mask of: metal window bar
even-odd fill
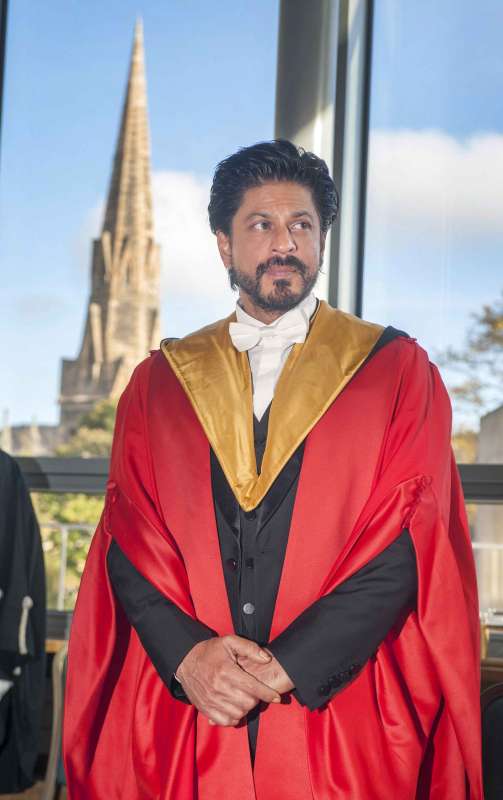
[[[109,468],[109,458],[97,458],[15,457],[22,472],[29,490],[33,492],[50,492],[61,493],[70,492],[90,494],[105,494]],[[486,503],[503,502],[503,464],[458,464],[466,502]]]
[[[1,143],[3,108],[4,84],[6,45],[7,26],[8,6],[8,0],[0,0],[0,145]]]
[[[58,583],[56,607],[56,611],[65,611],[65,604],[67,589],[66,577],[68,558],[68,544],[69,534],[71,530],[83,531],[89,535],[89,541],[94,533],[95,526],[84,523],[75,522],[70,524],[53,522],[51,523],[42,523],[40,527],[44,530],[59,530],[61,533],[61,545],[59,557],[58,576]],[[499,559],[492,559],[491,583],[490,590],[493,597],[499,596],[499,589],[501,586],[501,572]],[[474,552],[482,552],[503,553],[503,543],[473,541],[472,545]]]
[[[29,490],[33,492],[49,492],[60,493],[73,492],[91,494],[105,494],[110,461],[105,458],[84,459],[80,458],[57,458],[51,457],[37,458],[17,457],[16,460],[20,467]],[[503,503],[503,464],[460,464],[459,468],[466,502],[481,504]],[[71,530],[86,531],[91,537],[94,531],[94,526],[76,523],[66,524],[53,522],[45,524],[41,527],[61,530],[62,542],[58,575],[57,610],[64,611],[66,591],[66,575],[68,555],[68,538]],[[483,554],[491,551],[495,553],[503,552],[503,544],[490,542],[473,542],[474,553],[480,553],[480,558],[485,558]],[[499,556],[493,566],[496,571],[491,582],[493,596],[498,594],[492,585],[500,582]]]
[[[473,550],[488,550],[503,551],[503,543],[483,542],[472,542],[472,546]]]
[[[41,530],[55,530],[61,532],[61,544],[59,557],[58,582],[56,610],[61,611],[65,611],[66,587],[66,576],[68,561],[68,546],[69,534],[71,530],[83,531],[89,535],[90,540],[95,530],[95,526],[84,523],[75,522],[71,523],[45,522],[40,524]]]
[[[303,0],[281,0],[280,9],[276,101],[275,135],[292,141],[308,150],[313,150],[327,162],[341,195],[340,217],[333,228],[324,254],[328,274],[322,273],[317,292],[333,305],[356,315],[361,315],[362,294],[366,192],[373,16],[374,0],[312,0],[308,4]]]

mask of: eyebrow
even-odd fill
[[[245,217],[245,222],[249,221],[252,217],[259,216],[266,218],[271,218],[272,216],[271,214],[265,211],[253,211]],[[301,210],[299,211],[295,211],[290,215],[294,218],[298,218],[304,216],[306,216],[313,220],[313,216],[309,211],[305,210]]]

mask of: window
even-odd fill
[[[166,336],[181,336],[231,312],[235,303],[206,218],[210,182],[216,163],[239,147],[273,137],[279,0],[188,4],[139,1],[130,12],[117,2],[92,7],[56,0],[46,5],[20,1],[9,5],[2,140],[0,258],[3,268],[0,300],[2,377],[0,447],[20,458],[31,489],[53,488],[54,494],[33,494],[44,542],[50,608],[72,608],[87,546],[100,514],[102,495],[89,496],[78,492],[103,492],[117,401],[135,365]],[[45,457],[66,457],[65,466],[44,461]]]
[[[363,317],[405,330],[422,344],[440,367],[453,403],[453,443],[458,461],[493,465],[503,463],[503,215],[503,55],[500,42],[503,8],[499,0],[489,0],[476,8],[466,0],[447,0],[443,3],[384,0],[374,5],[374,18],[363,295]],[[478,574],[481,609],[503,608],[503,505],[498,503],[468,506]]]
[[[454,404],[454,443],[460,461],[503,461],[503,271],[501,261],[503,245],[503,111],[503,59],[499,34],[503,20],[503,8],[499,0],[489,0],[475,10],[469,0],[446,0],[440,7],[431,0],[420,3],[385,0],[375,4],[372,68],[363,304],[363,317],[399,327],[418,339],[441,368]]]
[[[210,181],[216,163],[239,147],[273,136],[278,16],[278,0],[205,4],[138,2],[130,13],[116,2],[90,8],[55,0],[49,4],[12,3],[9,8],[2,150],[0,258],[4,269],[0,302],[2,383],[1,445],[10,453],[28,455],[99,456],[109,451],[114,405],[135,366],[165,336],[181,336],[231,312],[234,302],[206,217]],[[122,120],[123,139],[117,137]],[[124,104],[126,86],[131,90]]]

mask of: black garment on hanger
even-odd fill
[[[45,627],[46,605],[44,563],[40,532],[29,495],[19,468],[14,459],[0,450],[0,678],[13,684],[0,699],[0,793],[13,793],[23,791],[33,784],[35,763],[38,755],[39,733],[44,694],[45,676]]]

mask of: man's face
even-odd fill
[[[296,305],[309,294],[317,279],[322,259],[325,237],[321,235],[319,218],[309,188],[294,182],[271,182],[246,190],[241,204],[232,221],[231,235],[227,236],[220,230],[217,235],[219,250],[232,282],[240,287],[240,301],[244,308],[258,317],[265,317],[265,321],[275,318]]]

